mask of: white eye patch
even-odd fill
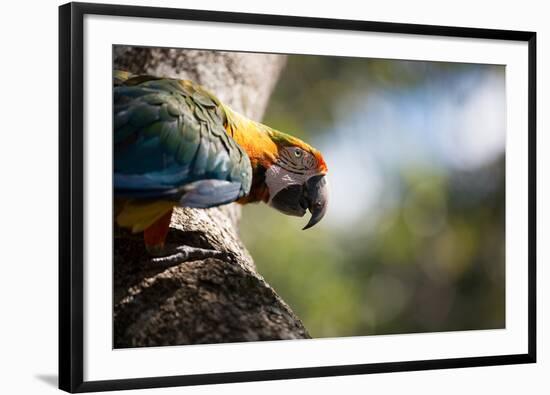
[[[281,179],[284,181],[291,182],[295,181],[290,174],[285,174]]]

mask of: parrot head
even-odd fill
[[[319,222],[326,213],[328,202],[327,166],[320,152],[297,138],[280,132],[273,131],[270,137],[277,147],[277,153],[271,165],[266,169],[265,180],[269,193],[268,205],[287,215],[303,217],[308,209],[312,217],[303,229],[310,228]]]

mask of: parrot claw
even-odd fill
[[[209,258],[216,258],[224,255],[224,253],[216,250],[205,249],[183,245],[172,248],[171,254],[163,256],[152,258],[151,261],[155,266],[159,265],[174,266],[184,262],[198,260],[203,260]]]

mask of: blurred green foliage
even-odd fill
[[[261,273],[298,315],[314,337],[328,337],[495,328],[504,328],[505,309],[504,252],[504,154],[499,158],[474,169],[460,170],[444,166],[436,167],[401,165],[397,174],[399,194],[394,204],[385,205],[372,220],[369,216],[358,218],[347,226],[319,226],[307,231],[300,230],[307,220],[285,216],[262,204],[245,206],[241,227],[241,234]],[[330,137],[331,131],[342,117],[339,107],[344,102],[363,100],[371,88],[404,91],[431,81],[435,73],[443,81],[465,70],[467,66],[458,64],[397,61],[293,55],[289,57],[288,64],[274,93],[264,121],[268,125],[294,134],[308,141]],[[354,185],[349,185],[349,194],[353,193]]]

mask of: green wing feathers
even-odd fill
[[[189,81],[133,75],[126,72],[114,71],[114,176],[115,194],[140,198],[155,198],[166,197],[186,202],[185,195],[192,196],[195,189],[202,191],[201,198],[187,199],[197,206],[208,207],[232,201],[248,194],[251,185],[252,171],[249,158],[243,150],[226,132],[224,125],[226,121],[225,111],[217,98],[203,88]],[[210,180],[207,187],[201,181]],[[208,191],[210,195],[205,197],[204,191]]]

